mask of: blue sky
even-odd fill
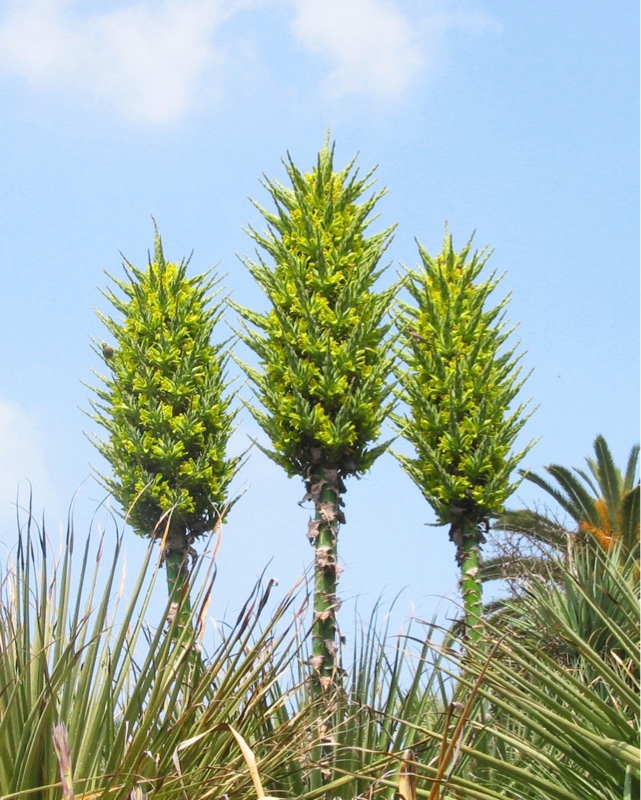
[[[361,170],[377,167],[378,186],[390,189],[380,205],[381,225],[398,223],[387,280],[417,261],[415,236],[432,252],[439,250],[446,221],[459,246],[476,230],[476,245],[495,249],[490,264],[505,275],[501,292],[514,295],[508,310],[533,373],[523,392],[538,409],[526,427],[524,440],[541,438],[524,463],[535,471],[550,463],[581,466],[598,432],[604,434],[620,464],[638,437],[638,7],[632,0],[517,3],[498,0],[222,0],[138,1],[0,0],[0,198],[0,270],[0,558],[5,559],[15,541],[15,492],[25,501],[31,481],[37,515],[44,513],[53,539],[76,492],[76,525],[82,530],[104,497],[88,465],[104,467],[84,434],[97,431],[86,415],[92,368],[100,367],[88,339],[104,335],[93,309],[109,311],[99,289],[108,283],[104,270],[119,276],[121,255],[143,267],[153,240],[152,213],[159,225],[168,259],[179,260],[192,252],[193,273],[217,266],[236,302],[257,308],[264,300],[236,256],[254,250],[242,227],[261,222],[247,197],[268,202],[259,177],[284,178],[281,158],[289,151],[300,168],[310,167],[329,127],[340,167],[358,153]],[[431,616],[445,597],[456,597],[455,559],[445,530],[425,526],[434,521],[431,510],[391,456],[383,456],[366,477],[347,486],[347,522],[340,535],[343,598],[371,605],[382,590],[389,600],[402,589],[402,611]],[[217,615],[237,607],[265,565],[288,588],[313,557],[305,536],[308,511],[299,507],[303,484],[287,478],[258,452],[254,451],[237,484],[247,489],[225,528],[220,555]],[[244,411],[232,446],[238,450],[258,430]],[[541,502],[541,496],[524,484],[511,505]],[[141,544],[131,537],[133,560]]]

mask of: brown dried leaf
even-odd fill
[[[308,522],[308,528],[307,537],[312,545],[314,545],[318,537],[320,530],[321,520],[311,520],[311,518]]]
[[[338,486],[339,482],[339,477],[338,470],[335,468],[326,467],[323,471],[325,480],[327,485],[336,490]]]
[[[319,502],[317,505],[317,511],[321,520],[330,524],[338,518],[339,512],[334,503],[326,502]]]
[[[315,504],[319,502],[322,491],[327,484],[322,478],[314,481],[308,481],[306,484],[307,492],[302,502],[313,501]]]
[[[317,566],[323,569],[326,569],[335,565],[335,556],[332,552],[331,548],[327,546],[323,546],[315,548],[315,562]]]
[[[167,615],[167,623],[172,624],[176,616],[178,609],[178,604],[174,601],[170,606]]]
[[[416,787],[417,789],[417,777],[415,768],[412,762],[414,759],[414,752],[408,748],[404,753],[399,773],[398,786],[398,795],[401,800],[416,800],[417,796]]]
[[[332,658],[336,656],[338,649],[336,642],[332,640],[324,640],[323,644],[324,644],[325,648],[328,653]]]
[[[309,659],[309,663],[312,668],[313,672],[319,672],[321,668],[325,658],[321,655],[316,655],[318,656],[313,656]]]

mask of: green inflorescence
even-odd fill
[[[234,413],[230,411],[230,399],[225,396],[225,356],[222,345],[211,344],[212,334],[221,314],[221,303],[211,304],[211,292],[216,282],[206,275],[187,278],[185,260],[179,264],[165,262],[160,238],[156,230],[155,253],[146,270],[140,270],[125,262],[126,281],[111,278],[124,295],[123,299],[110,290],[103,293],[123,318],[119,321],[99,313],[114,342],[102,350],[111,375],[100,376],[105,386],[95,390],[99,400],[93,402],[95,417],[109,435],[96,444],[113,468],[113,477],[100,477],[123,507],[134,528],[143,535],[152,535],[162,515],[171,515],[172,524],[191,536],[199,536],[217,527],[228,509],[228,488],[241,458],[226,458],[226,448],[233,429]]]
[[[237,307],[247,324],[241,336],[260,358],[260,370],[245,366],[263,409],[252,408],[253,415],[271,439],[273,449],[268,454],[291,475],[305,475],[312,463],[332,464],[345,475],[366,472],[383,448],[369,446],[379,437],[381,425],[390,407],[388,377],[392,367],[386,343],[389,325],[383,322],[393,297],[393,288],[376,294],[372,289],[381,272],[376,268],[390,240],[392,228],[366,238],[367,219],[382,192],[360,203],[356,202],[371,184],[352,171],[353,163],[337,174],[333,169],[333,150],[326,145],[320,152],[315,170],[303,175],[289,159],[286,166],[292,189],[268,180],[265,184],[276,206],[276,214],[257,206],[269,225],[267,232],[248,231],[261,248],[273,259],[273,267],[261,259],[245,263],[271,302],[271,310],[263,314]]]
[[[401,303],[400,329],[405,345],[401,354],[403,365],[397,372],[401,398],[408,406],[408,414],[394,418],[398,428],[415,449],[415,457],[398,456],[401,463],[436,512],[440,524],[448,524],[464,516],[480,522],[498,513],[515,487],[510,476],[525,452],[510,454],[514,442],[526,419],[525,404],[513,409],[512,404],[522,384],[515,348],[504,348],[511,331],[505,328],[504,310],[509,298],[505,298],[495,307],[486,310],[486,301],[499,281],[493,273],[486,281],[474,283],[489,258],[485,251],[470,255],[471,240],[461,253],[454,253],[451,235],[446,234],[443,252],[434,259],[419,245],[423,270],[411,270],[406,277],[406,286],[415,304]]]

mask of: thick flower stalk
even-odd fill
[[[366,237],[372,211],[382,192],[360,200],[371,185],[369,175],[360,179],[351,162],[343,171],[334,172],[333,150],[326,142],[311,173],[302,174],[290,159],[285,164],[292,188],[268,180],[265,185],[276,207],[273,213],[257,205],[268,224],[265,232],[248,231],[271,262],[246,260],[246,265],[269,299],[271,308],[263,314],[238,307],[245,324],[241,337],[259,357],[259,368],[245,367],[262,408],[252,407],[252,413],[272,441],[272,449],[265,452],[292,476],[300,476],[306,484],[306,498],[315,504],[315,518],[310,521],[308,535],[315,550],[315,589],[313,641],[313,668],[317,687],[329,689],[336,676],[336,625],[338,564],[337,539],[340,524],[345,522],[341,508],[345,477],[365,473],[387,445],[375,445],[389,410],[391,360],[386,342],[390,325],[384,321],[393,297],[394,288],[377,293],[372,287],[382,271],[377,266],[390,240],[393,228]]]
[[[520,378],[519,357],[506,343],[511,331],[505,327],[504,311],[509,297],[488,309],[488,299],[499,281],[493,273],[487,280],[476,282],[489,257],[486,251],[471,253],[471,239],[460,253],[454,253],[451,236],[446,234],[442,253],[434,259],[419,245],[422,268],[408,271],[405,284],[414,303],[402,302],[398,328],[404,346],[400,352],[402,365],[397,372],[401,398],[407,408],[406,415],[393,417],[399,430],[416,451],[413,457],[398,454],[397,458],[436,512],[438,524],[450,526],[450,537],[456,547],[468,634],[474,640],[480,631],[482,603],[479,570],[480,549],[490,519],[499,513],[517,484],[510,477],[527,449],[513,454],[512,448],[526,420],[525,405],[512,406],[523,382]]]
[[[95,390],[98,399],[92,402],[96,419],[109,435],[96,441],[98,448],[113,468],[113,477],[99,476],[125,511],[127,518],[138,534],[163,541],[170,593],[177,603],[184,591],[195,540],[218,527],[230,507],[228,490],[239,464],[239,457],[226,458],[226,448],[235,423],[226,392],[224,345],[210,342],[223,305],[212,292],[216,282],[207,275],[186,277],[187,262],[169,263],[165,259],[160,238],[156,229],[154,258],[143,271],[125,261],[126,280],[111,278],[124,297],[111,290],[103,292],[119,314],[118,319],[97,313],[109,332],[110,341],[102,344],[102,356],[109,374],[100,376],[104,385]]]

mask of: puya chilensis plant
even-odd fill
[[[221,315],[222,303],[213,287],[219,282],[208,274],[187,277],[188,260],[173,264],[165,259],[161,240],[156,227],[154,253],[144,271],[124,261],[126,280],[110,277],[123,296],[110,289],[103,292],[121,318],[115,318],[96,312],[108,330],[111,342],[103,342],[101,352],[107,371],[93,401],[94,419],[107,431],[107,439],[95,439],[99,450],[112,467],[113,476],[98,476],[125,510],[128,520],[138,534],[162,541],[170,594],[178,601],[186,592],[190,556],[195,556],[194,541],[221,525],[230,507],[229,487],[243,457],[226,457],[226,450],[235,422],[225,376],[227,357],[224,344],[212,344],[212,335]]]
[[[404,282],[413,302],[400,302],[399,331],[403,346],[400,351],[402,365],[397,372],[401,398],[407,409],[406,414],[393,417],[398,430],[414,448],[415,456],[397,455],[398,459],[436,513],[438,525],[450,525],[449,535],[456,547],[456,559],[460,569],[466,628],[471,639],[478,638],[481,623],[482,599],[479,566],[480,550],[490,518],[498,514],[517,485],[510,476],[530,445],[518,453],[511,450],[527,418],[525,404],[512,407],[521,386],[519,357],[506,343],[512,331],[506,328],[504,312],[509,296],[490,308],[487,300],[499,281],[494,272],[485,280],[476,282],[490,255],[485,251],[471,253],[471,239],[459,254],[454,251],[451,235],[446,232],[442,253],[433,258],[419,245],[422,267],[408,271]]]
[[[276,207],[273,213],[255,204],[268,224],[265,232],[249,229],[249,234],[271,261],[245,259],[245,263],[272,305],[264,314],[236,306],[244,322],[241,338],[258,356],[259,368],[244,366],[262,408],[251,407],[252,414],[271,440],[272,449],[264,451],[292,477],[301,476],[306,486],[305,499],[314,503],[315,516],[309,523],[308,537],[315,550],[312,684],[321,696],[337,679],[337,583],[340,570],[337,555],[338,526],[346,521],[342,510],[345,477],[365,473],[387,446],[375,444],[389,410],[391,359],[386,341],[390,325],[384,321],[395,291],[391,288],[377,293],[373,287],[382,270],[377,265],[391,239],[393,227],[367,237],[372,211],[383,192],[361,199],[371,186],[371,173],[360,178],[352,160],[343,171],[334,171],[334,149],[327,140],[311,173],[302,173],[288,157],[285,165],[292,188],[267,179],[264,184]]]

